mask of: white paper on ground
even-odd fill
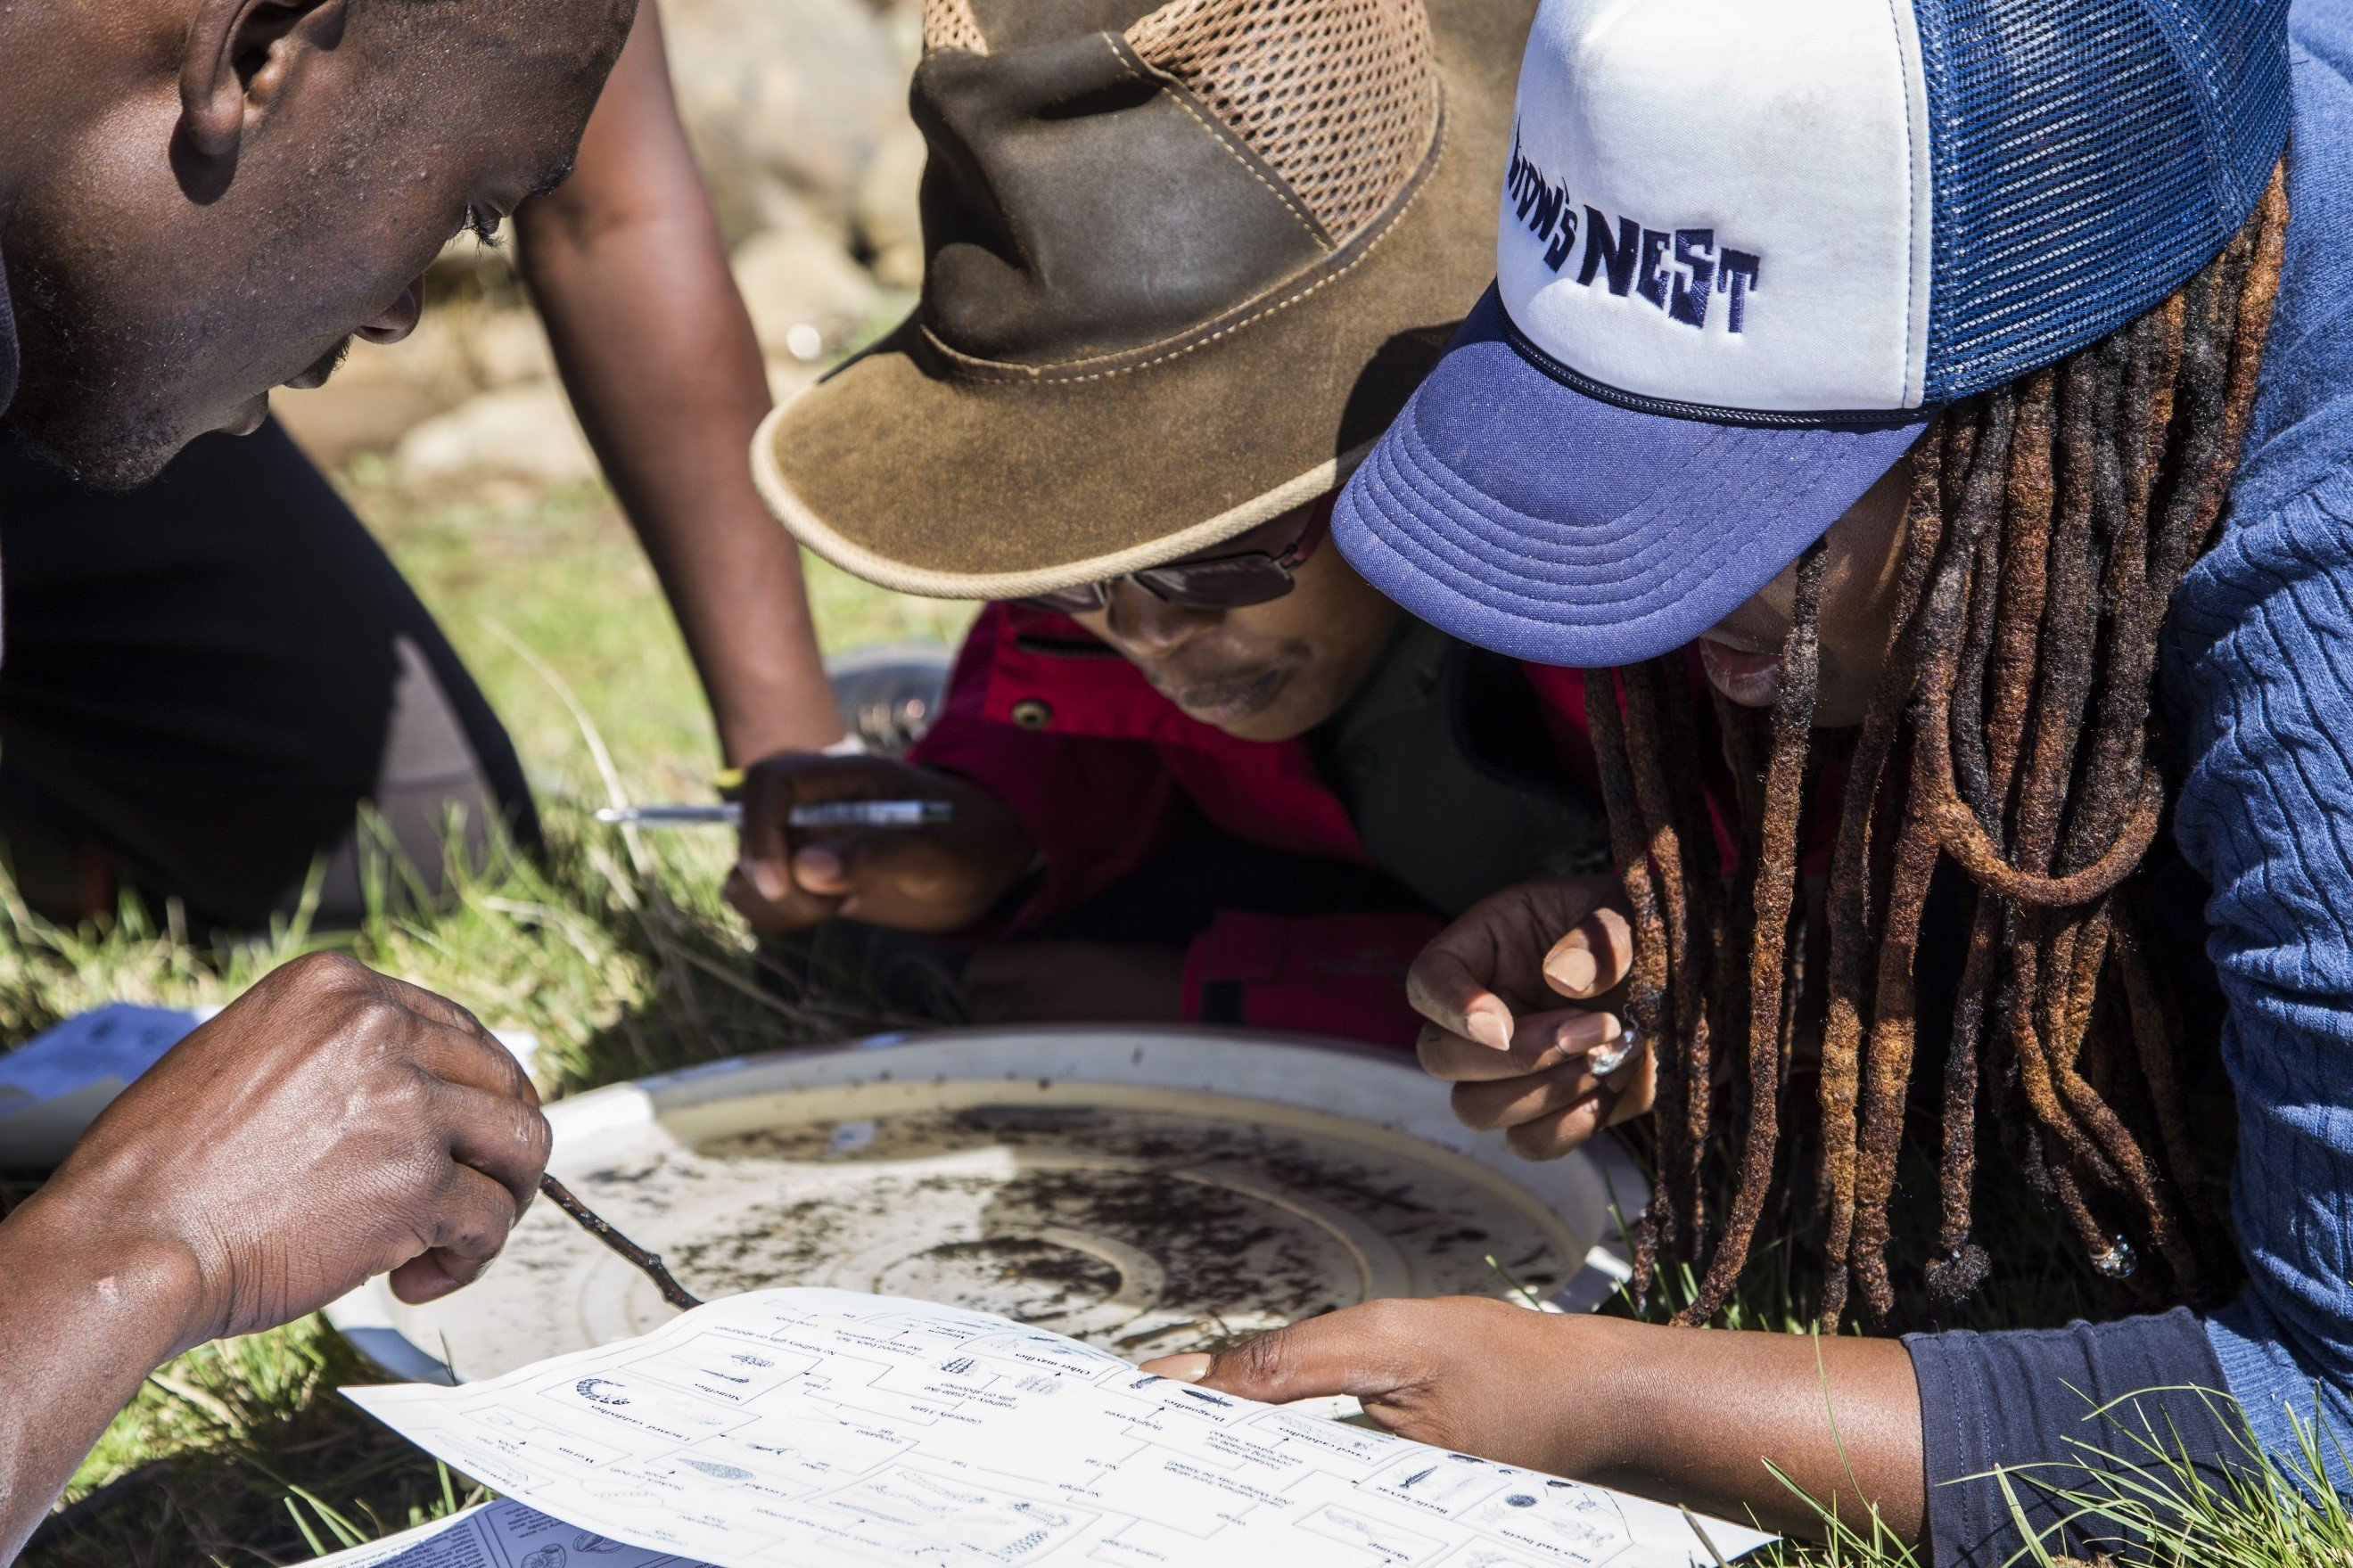
[[[1707,1568],[1710,1553],[1675,1509],[1154,1377],[1105,1352],[999,1317],[825,1289],[743,1294],[702,1307],[639,1339],[560,1357],[480,1384],[347,1389],[353,1401],[441,1459],[540,1511],[620,1541],[727,1568],[868,1568],[896,1563],[935,1568]],[[1772,1538],[1711,1519],[1707,1537],[1729,1558]]]
[[[511,1500],[484,1505],[385,1540],[314,1561],[309,1568],[702,1568],[671,1555],[630,1547],[550,1518]]]
[[[188,1010],[112,1003],[61,1021],[14,1050],[0,1056],[0,1097],[14,1092],[28,1099],[47,1100],[108,1079],[125,1083],[138,1076],[203,1021],[203,1015]]]
[[[0,1058],[0,1163],[39,1168],[60,1163],[90,1122],[128,1085],[205,1019],[199,1012],[115,1003],[66,1019]]]
[[[126,1088],[181,1040],[220,1011],[216,1005],[185,1010],[113,1002],[62,1021],[12,1051],[0,1053],[0,1164],[45,1169],[60,1163],[92,1121]],[[493,1031],[529,1072],[540,1042],[527,1030]]]

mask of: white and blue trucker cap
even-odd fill
[[[1496,281],[1342,495],[1334,536],[1358,572],[1412,613],[1464,640],[1527,659],[1578,668],[1632,663],[1687,643],[1771,581],[1898,461],[1939,407],[2059,361],[2157,305],[2223,247],[2259,199],[2285,143],[2289,110],[2284,0],[1544,0],[1525,55],[1499,221]]]

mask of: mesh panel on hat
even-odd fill
[[[2147,310],[2205,263],[2235,233],[2263,190],[2286,135],[2289,105],[2284,21],[2289,0],[2068,0],[2063,4],[1996,4],[1984,0],[1915,0],[1924,72],[1932,106],[1936,258],[1930,303],[1928,402],[1956,399],[2058,361]]]
[[[924,51],[955,50],[987,53],[987,42],[968,0],[923,0],[923,41]]]
[[[1183,83],[1212,108],[1294,191],[1337,243],[1344,243],[1390,205],[1424,157],[1436,131],[1440,100],[1423,0],[1174,0],[1131,26],[1126,36],[1139,58]]]

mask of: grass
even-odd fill
[[[326,944],[468,1003],[495,1026],[528,1027],[541,1037],[540,1076],[558,1094],[715,1058],[856,1033],[879,1023],[854,1002],[771,994],[757,954],[716,896],[731,847],[721,835],[668,835],[628,840],[587,818],[607,781],[583,741],[582,718],[604,741],[621,786],[645,796],[704,792],[714,754],[709,721],[667,607],[609,500],[596,487],[417,499],[364,463],[344,477],[345,489],[406,570],[505,718],[544,803],[550,854],[454,871],[455,896],[437,913],[404,913],[380,903],[358,931],[328,934],[290,921],[249,944],[211,952],[191,949],[136,908],[100,929],[64,930],[41,923],[0,890],[0,1040],[16,1041],[59,1017],[115,998],[172,1005],[224,1002],[277,962]],[[286,1564],[445,1515],[474,1499],[472,1488],[363,1418],[332,1391],[377,1375],[317,1320],[189,1353],[154,1376],[99,1444],[25,1562],[41,1568]],[[2189,1521],[2158,1535],[2171,1562],[2247,1568],[2321,1563],[2353,1568],[2353,1528],[2339,1507],[2309,1503],[2291,1475],[2222,1490],[2200,1481]],[[1960,1327],[2046,1323],[2125,1309],[2114,1289],[2082,1267],[2039,1210],[1990,1213],[1987,1223],[2022,1237],[2014,1266]],[[828,647],[959,635],[970,608],[897,598],[814,565],[811,592]],[[1788,1248],[1766,1249],[1725,1320],[1741,1327],[1801,1331],[1812,1287]],[[1845,1521],[1826,1547],[1781,1550],[1778,1563],[1893,1568],[1914,1562],[1869,1521]],[[1662,1316],[1688,1293],[1689,1279],[1669,1279],[1632,1311]],[[2091,1500],[2113,1513],[2149,1509],[2146,1494]],[[2139,1455],[2147,1488],[2167,1474],[2165,1455]]]
[[[226,1000],[264,971],[304,951],[339,946],[374,965],[465,999],[495,1025],[529,1027],[543,1041],[536,1071],[555,1095],[711,1058],[869,1031],[892,1021],[851,1008],[782,1001],[762,990],[759,960],[716,901],[723,850],[684,835],[630,846],[561,800],[548,812],[550,855],[539,864],[505,857],[485,869],[453,868],[455,898],[432,915],[401,914],[380,905],[357,932],[317,933],[291,921],[254,943],[211,954],[191,952],[132,909],[104,932],[51,928],[16,907],[0,909],[0,1025],[12,1038],[112,996],[177,1005]],[[419,1457],[331,1395],[342,1384],[381,1380],[319,1322],[312,1321],[191,1353],[155,1376],[100,1443],[67,1493],[73,1509],[25,1559],[37,1564],[272,1563],[301,1561],[341,1538],[335,1521],[367,1540],[444,1512],[462,1498]]]
[[[401,494],[381,469],[359,464],[343,487],[426,598],[507,721],[543,802],[550,854],[536,863],[501,854],[488,868],[453,868],[455,897],[432,914],[401,913],[381,903],[358,931],[325,934],[290,921],[254,942],[220,951],[196,951],[136,906],[102,928],[62,929],[42,922],[0,891],[0,1040],[17,1042],[58,1019],[112,999],[179,1005],[227,1002],[269,967],[327,945],[466,1002],[495,1026],[529,1028],[543,1041],[537,1071],[556,1095],[716,1058],[864,1032],[886,1022],[854,1005],[768,995],[754,949],[717,896],[732,845],[723,835],[619,836],[587,818],[605,788],[571,705],[576,702],[608,750],[623,786],[640,795],[705,794],[716,751],[707,713],[668,607],[607,496],[597,487],[420,500]],[[314,1320],[187,1355],[154,1377],[96,1448],[67,1492],[68,1509],[24,1558],[45,1568],[290,1563],[442,1515],[466,1501],[467,1489],[332,1395],[339,1385],[380,1378]],[[810,589],[829,651],[884,641],[955,639],[972,609],[883,594],[813,561]]]
[[[362,459],[343,475],[343,488],[415,584],[500,711],[536,785],[561,792],[589,778],[575,718],[517,644],[557,670],[604,737],[633,791],[703,792],[716,762],[715,741],[694,673],[653,574],[606,490],[593,482],[548,491],[499,480],[470,494],[423,500],[403,493],[380,459]],[[805,555],[812,606],[828,652],[899,641],[957,642],[977,606],[888,594]]]

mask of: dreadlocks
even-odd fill
[[[2158,642],[2174,590],[2216,526],[2246,434],[2282,263],[2287,202],[2277,174],[2256,211],[2220,256],[2171,300],[2065,363],[1947,409],[1915,447],[1893,626],[1879,685],[1859,731],[1814,735],[1823,547],[1801,558],[1779,696],[1768,720],[1717,700],[1715,720],[1738,797],[1742,854],[1727,884],[1701,791],[1700,744],[1681,654],[1585,678],[1600,778],[1637,941],[1627,1021],[1658,1048],[1656,1189],[1638,1229],[1638,1288],[1663,1257],[1694,1265],[1700,1283],[1683,1321],[1715,1316],[1741,1276],[1779,1163],[1799,1020],[1819,1018],[1820,1188],[1827,1268],[1821,1321],[1834,1328],[1859,1293],[1861,1316],[1879,1326],[1894,1313],[1890,1210],[1915,1066],[1915,954],[1933,873],[1947,858],[1964,872],[1974,902],[1942,1085],[1939,1239],[1926,1275],[1931,1302],[1956,1304],[1983,1283],[1989,1261],[1971,1234],[1982,1106],[2103,1271],[2155,1295],[2196,1299],[2221,1266],[2216,1230],[2199,1196],[2177,1065],[2176,1014],[2147,950],[2137,876],[2165,807],[2150,712]],[[1826,896],[1812,915],[1798,892],[1810,788],[1842,763],[1844,781]],[[1736,1132],[1728,1207],[1710,1215],[1707,1154],[1718,1128]]]

